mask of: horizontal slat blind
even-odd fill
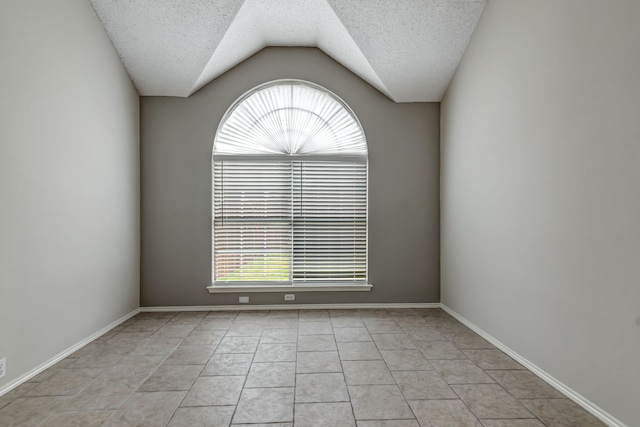
[[[214,281],[219,282],[264,282],[283,281],[296,283],[313,282],[366,282],[367,228],[367,161],[254,161],[226,160],[214,162]]]
[[[311,282],[334,281],[366,281],[366,244],[367,178],[366,163],[343,162],[294,162],[293,171],[293,281]]]
[[[214,187],[214,248],[215,280],[221,282],[257,282],[290,281],[292,242],[291,217],[292,213],[291,200],[291,170],[292,166],[290,162],[264,162],[214,161],[213,183]]]

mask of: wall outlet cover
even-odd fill
[[[249,297],[247,296],[240,296],[239,299],[239,303],[249,303]]]
[[[0,378],[4,377],[6,374],[6,358],[2,358],[1,360],[0,358]]]
[[[284,296],[284,300],[287,301],[294,301],[295,299],[295,294],[285,294]]]

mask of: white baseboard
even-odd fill
[[[95,333],[63,351],[47,361],[7,384],[0,389],[0,397],[52,366],[69,355],[83,347],[111,330],[112,329],[140,312],[140,309],[138,308],[117,320]]]
[[[440,303],[352,303],[350,304],[288,304],[266,305],[247,305],[249,304],[233,305],[201,306],[174,306],[152,307],[141,307],[141,312],[162,312],[185,311],[243,311],[250,310],[254,311],[261,310],[294,310],[307,309],[311,310],[322,309],[384,309],[407,308],[440,308]]]
[[[508,355],[536,375],[580,406],[596,417],[610,427],[627,427],[625,424],[566,385],[558,380],[530,361],[517,353],[489,334],[444,304],[439,304],[442,309],[475,332],[483,338]]]

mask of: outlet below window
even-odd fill
[[[1,360],[0,358],[0,378],[4,377],[6,374],[6,358],[2,358]]]
[[[247,296],[240,296],[239,299],[239,303],[249,303],[249,297]]]

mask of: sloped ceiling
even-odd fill
[[[317,47],[396,102],[440,102],[484,8],[486,0],[192,0],[90,0],[140,94],[144,96],[188,96],[218,76],[267,46],[306,46]]]

